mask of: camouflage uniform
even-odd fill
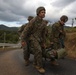
[[[24,30],[23,35],[24,35],[23,39],[26,40],[27,40],[28,36],[29,38],[30,42],[29,40],[30,46],[30,47],[33,51],[34,54],[35,64],[41,67],[42,67],[42,47],[41,47],[44,42],[45,44],[45,41],[46,37],[45,39],[46,35],[45,37],[46,31],[46,24],[41,18],[40,20],[38,16],[36,17],[30,21],[29,26],[28,28]]]
[[[38,14],[39,14],[41,10],[44,10],[45,12],[45,8],[43,7],[39,7],[37,11],[37,16],[31,20],[27,28],[25,30],[24,28],[23,35],[23,40],[27,40],[27,38],[29,38],[30,48],[31,49],[33,50],[34,56],[34,64],[38,66],[39,67],[40,67],[38,70],[38,71],[43,73],[45,71],[42,69],[43,65],[42,60],[43,62],[42,57],[42,47],[45,42],[45,37],[46,29],[46,25],[45,21],[41,18],[40,18]],[[40,70],[40,68],[41,68],[41,69]]]
[[[66,16],[65,15],[61,16],[60,21],[59,21],[53,24],[52,26],[51,36],[50,36],[53,43],[53,48],[56,49],[56,50],[60,48],[64,48],[64,38],[65,38],[64,23],[68,20],[68,17]],[[63,22],[61,23],[61,22]],[[63,24],[62,23],[63,23]]]
[[[29,49],[29,40],[28,39],[24,42],[28,43],[24,46],[23,45],[23,49],[24,59],[27,60],[28,60],[30,56]],[[27,28],[28,27],[28,23],[27,23],[23,25],[22,25],[18,31],[21,37],[21,42],[25,41],[22,39],[22,34],[23,30]],[[28,21],[29,21],[34,17],[30,16],[28,17]],[[28,40],[28,41],[27,42],[27,40]]]
[[[51,39],[53,43],[53,48],[57,50],[57,49],[61,48],[60,43],[60,36],[62,35],[60,31],[64,32],[64,27],[59,23],[61,22],[57,22],[53,24],[51,34]]]
[[[60,17],[60,21],[57,22],[52,25],[51,35],[50,38],[51,42],[53,42],[53,46],[52,44],[54,50],[57,50],[58,52],[58,49],[64,48],[64,41],[65,35],[64,26],[66,21],[67,23],[68,17],[65,15],[64,15]],[[56,63],[56,58],[52,58],[51,61],[53,65],[58,65],[57,61]],[[59,50],[58,56],[63,53],[65,52],[63,52],[64,50],[65,49],[61,50],[61,53]]]

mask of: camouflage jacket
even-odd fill
[[[65,38],[65,36],[64,25],[61,25],[61,23],[59,21],[57,22],[52,25],[51,35],[50,38],[51,36],[50,40],[52,41],[56,41],[60,39],[58,38]]]
[[[20,36],[22,32],[27,25],[29,23],[25,23],[27,24],[24,24],[20,27],[18,31],[18,32]]]
[[[30,40],[34,40],[35,39],[39,41],[40,42],[44,42],[46,38],[46,30],[47,32],[46,28],[46,24],[43,19],[39,19],[38,15],[37,17],[33,18],[28,24],[28,25],[24,30],[22,34],[22,40],[27,40],[28,37]]]

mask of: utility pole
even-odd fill
[[[72,21],[72,28],[74,24],[74,22],[76,19],[76,18],[73,18]]]
[[[72,19],[72,28],[74,24],[74,19]]]

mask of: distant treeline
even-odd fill
[[[69,33],[76,32],[76,27],[67,27],[69,28],[65,28],[65,31]]]
[[[17,32],[18,31],[12,31],[0,30],[0,43],[5,43],[3,42],[8,43],[17,43],[19,40],[19,36]]]
[[[13,31],[5,30],[0,30],[0,43],[5,43],[3,42],[8,43],[17,43],[19,40],[19,36],[17,31]],[[65,31],[69,33],[70,32],[76,32],[76,27],[65,27]],[[50,34],[51,32],[51,26],[47,26],[47,28],[49,32]]]

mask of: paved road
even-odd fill
[[[31,55],[30,61],[30,65],[26,67],[24,61],[23,57],[23,53],[22,50],[12,50],[8,51],[4,51],[6,52],[0,51],[0,75],[41,75],[33,66],[32,64],[33,60],[33,55]],[[60,65],[58,66],[54,66],[50,65],[50,63],[51,62],[47,61],[46,62],[44,61],[45,62],[44,67],[46,71],[45,75],[76,75],[76,60],[68,59],[67,58],[63,60],[62,59],[58,60],[58,61]]]

